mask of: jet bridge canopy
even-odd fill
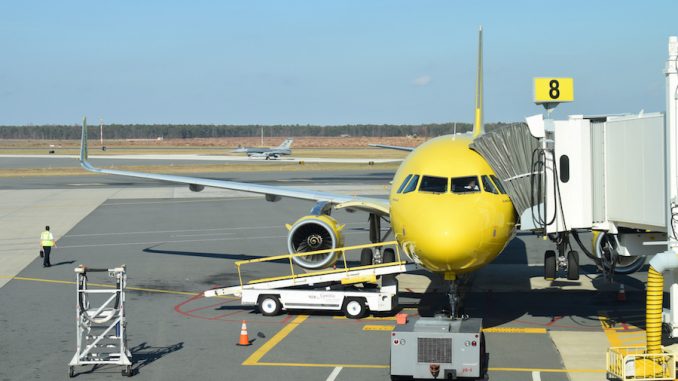
[[[581,115],[570,116],[568,120],[539,120],[542,130],[537,135],[545,137],[542,143],[532,134],[538,129],[520,124],[501,128],[477,138],[470,146],[483,156],[503,182],[517,212],[523,216],[521,223],[522,227],[542,225],[529,220],[539,215],[548,234],[575,229],[587,229],[614,230],[618,227],[666,232],[665,193],[666,165],[664,115],[660,113],[642,114],[586,117]],[[540,150],[547,153],[540,158],[535,157]],[[535,189],[539,180],[544,189]],[[528,118],[528,124],[535,119]]]
[[[502,182],[518,214],[533,206],[531,198],[531,180],[530,176],[533,171],[533,154],[539,147],[539,140],[532,136],[527,126],[523,124],[516,124],[503,127],[478,137],[470,144],[470,148],[474,150],[485,158],[497,176]]]

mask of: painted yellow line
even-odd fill
[[[0,278],[7,279],[17,280],[22,281],[27,281],[47,283],[65,284],[70,285],[74,285],[77,283],[73,281],[58,280],[37,278],[23,277],[9,276],[5,275],[0,275]],[[127,287],[126,290],[137,291],[149,292],[156,293],[163,293],[179,295],[188,295],[192,296],[197,295],[203,292],[196,292],[180,291],[157,289],[146,288],[136,287]],[[105,288],[114,288],[114,285],[108,284],[88,283],[88,286],[100,287]],[[233,297],[220,297],[222,298],[233,299]]]
[[[511,327],[494,327],[492,328],[484,328],[482,332],[491,333],[515,333],[536,334],[546,334],[548,329],[542,328],[533,328]]]
[[[606,316],[598,316],[601,326],[609,342],[611,347],[617,347],[622,346],[622,342],[619,337],[618,332],[613,328],[611,323]]]
[[[308,318],[308,315],[299,315],[294,320],[283,327],[283,328],[245,360],[242,364],[247,366],[256,365],[262,365],[258,362],[272,349],[286,337],[296,328]]]
[[[487,369],[490,371],[519,372],[532,372],[555,373],[606,373],[606,370],[602,369],[564,369],[542,368],[495,368],[491,367]]]
[[[364,326],[363,327],[363,331],[392,331],[395,327],[396,326],[390,325],[366,325]]]
[[[611,347],[629,346],[632,343],[637,344],[645,340],[645,331],[635,326],[626,324],[629,329],[624,329],[619,327],[604,316],[599,316],[600,323]]]
[[[69,284],[73,285],[76,283],[73,281],[54,280],[46,279],[32,278],[20,277],[10,276],[4,275],[0,275],[0,278],[27,281],[32,281],[50,283]]]
[[[379,317],[369,316],[367,317],[361,318],[361,320],[381,321],[396,321],[396,317],[395,316],[391,317]],[[344,320],[348,319],[344,316],[333,316],[333,319]]]
[[[391,366],[387,365],[358,364],[332,364],[310,363],[278,363],[260,362],[251,365],[264,366],[270,366],[293,367],[323,367],[334,368],[339,367],[348,368],[371,369],[387,369]]]

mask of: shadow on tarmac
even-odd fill
[[[626,285],[626,301],[620,301],[617,297],[617,287],[606,280],[593,264],[581,265],[581,277],[589,277],[595,290],[571,290],[559,289],[564,286],[576,286],[582,282],[559,279],[550,283],[550,287],[538,290],[531,290],[530,278],[543,276],[542,266],[529,266],[527,247],[522,237],[517,237],[509,243],[503,252],[487,267],[471,274],[466,284],[459,288],[463,298],[462,314],[472,317],[483,318],[483,327],[495,327],[505,325],[517,325],[544,327],[551,329],[591,330],[601,331],[600,317],[605,316],[611,324],[629,324],[644,329],[645,325],[644,311],[645,303],[644,282],[629,275],[615,275],[614,281]],[[440,275],[422,271],[421,275],[427,276],[431,282],[424,293],[400,292],[401,298],[410,298],[409,302],[401,302],[401,307],[416,307],[419,316],[429,317],[449,308],[445,282]],[[666,305],[669,294],[665,294],[664,300]],[[499,266],[492,268],[497,265],[519,265],[517,266]]]
[[[133,374],[139,373],[140,369],[154,362],[167,355],[180,350],[183,349],[184,343],[180,342],[166,347],[154,347],[150,346],[145,342],[144,342],[130,349],[133,361]]]
[[[167,355],[180,350],[183,349],[184,343],[180,342],[166,347],[154,347],[150,346],[145,342],[144,342],[134,347],[130,348],[132,363],[132,375],[138,374],[140,369],[154,362]],[[116,365],[101,365],[95,364],[90,369],[75,373],[76,377],[80,375],[98,373],[116,373],[120,371],[121,367]]]
[[[76,260],[72,260],[70,261],[63,261],[51,264],[51,267],[63,265],[70,264],[72,264],[76,262]]]
[[[262,257],[242,254],[211,253],[203,252],[184,251],[168,250],[155,249],[156,245],[148,248],[141,250],[146,253],[158,254],[175,255],[183,256],[196,257],[219,259],[227,259],[237,261],[244,260],[257,259]],[[283,263],[283,261],[270,261],[276,263]]]

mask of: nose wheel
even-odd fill
[[[557,244],[557,252],[553,250],[547,250],[544,254],[544,279],[551,281],[557,279],[560,272],[562,269],[564,271],[568,280],[579,280],[579,253],[574,250],[566,250],[571,247],[569,241],[569,237],[567,233],[557,234],[555,238],[550,237]]]

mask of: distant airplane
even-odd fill
[[[263,157],[267,160],[272,159],[276,159],[281,156],[291,154],[291,146],[294,140],[288,137],[282,144],[277,147],[269,147],[271,148],[261,147],[258,148],[254,147],[241,147],[233,151],[237,153],[246,153],[248,157]]]

